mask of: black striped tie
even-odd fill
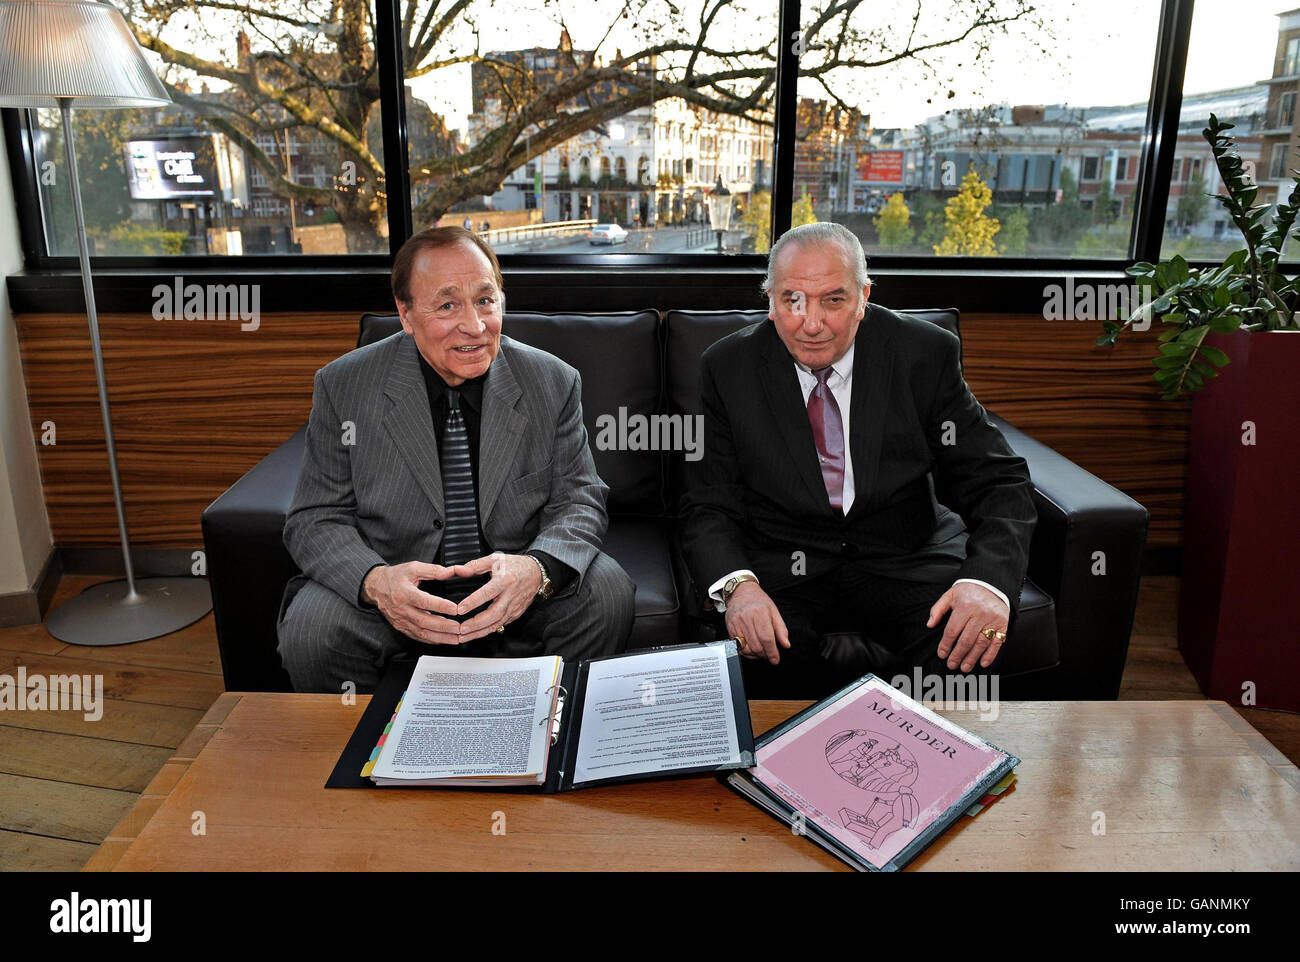
[[[445,426],[441,448],[441,460],[446,518],[443,546],[443,564],[449,566],[464,563],[480,556],[481,551],[478,533],[478,522],[474,483],[467,430],[459,405],[459,391],[448,390],[449,412]]]

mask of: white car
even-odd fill
[[[598,224],[586,232],[588,241],[590,245],[626,243],[628,232],[617,224]]]

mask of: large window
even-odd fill
[[[77,157],[90,245],[98,255],[244,254],[342,254],[386,251],[388,226],[385,202],[380,96],[375,69],[372,9],[368,3],[199,2],[183,4],[119,3],[175,103],[160,110],[74,111]],[[58,111],[29,112],[47,250],[57,256],[77,253]]]
[[[461,17],[435,25],[406,47],[413,225],[473,222],[501,254],[650,253],[704,253],[717,249],[708,202],[721,180],[731,199],[731,228],[723,240],[727,250],[753,249],[758,237],[767,244],[770,219],[768,172],[773,158],[777,0],[707,4],[708,17],[699,1],[646,0],[631,7],[623,0],[519,0],[507,4],[470,3]],[[434,128],[451,132],[452,149],[419,138],[415,132]],[[617,225],[621,230],[593,230],[598,225]]]
[[[1278,13],[1278,5],[1262,0],[1197,0],[1194,10],[1178,136],[1178,155],[1196,165],[1184,181],[1175,177],[1170,185],[1161,257],[1181,254],[1188,259],[1217,259],[1244,245],[1222,206],[1211,196],[1224,191],[1208,142],[1201,136],[1211,113],[1234,124],[1233,135],[1248,172],[1253,172],[1260,189],[1257,203],[1273,204],[1289,195],[1289,169],[1297,165],[1292,149],[1296,93],[1299,88],[1297,58],[1300,54],[1300,13]],[[1223,57],[1224,48],[1235,51],[1232,57]]]
[[[162,110],[76,112],[78,156],[93,254],[100,256],[373,255],[375,264],[411,231],[436,223],[470,224],[506,258],[605,253],[662,256],[764,253],[776,227],[830,219],[849,225],[872,253],[922,268],[950,255],[1063,263],[1152,257],[1156,241],[1193,259],[1216,257],[1237,242],[1210,196],[1221,186],[1200,131],[1211,112],[1231,121],[1265,202],[1276,202],[1296,163],[1295,101],[1300,81],[1300,13],[1279,13],[1264,0],[1197,0],[1184,78],[1156,72],[1156,94],[1182,83],[1182,120],[1173,154],[1147,155],[1162,114],[1148,104],[1159,44],[1184,44],[1179,3],[1051,0],[485,0],[191,0],[185,3],[110,0],[122,8],[176,103]],[[76,253],[57,115],[29,110],[5,114],[28,127],[15,170],[26,238],[38,265]],[[777,104],[778,62],[796,72],[793,96]],[[782,14],[800,29],[778,41]],[[719,238],[715,215],[730,221]]]
[[[1282,76],[1294,76],[1300,73],[1300,38],[1287,38],[1284,42],[1284,51]]]
[[[871,4],[803,4],[804,54],[802,58],[792,223],[831,219],[846,224],[878,253],[996,257],[1122,257],[1128,253],[1138,152],[1145,123],[1160,5],[1097,0],[1081,6],[1067,0],[967,2],[961,0],[889,0]],[[1107,63],[1124,62],[1123,70],[1101,68],[1101,50]]]

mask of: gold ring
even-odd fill
[[[997,630],[991,627],[985,627],[981,632],[989,641],[1004,642],[1007,636],[1005,632]]]
[[[505,629],[504,624],[498,626],[495,630],[496,633],[503,633]]]
[[[736,634],[736,639],[739,644],[739,649],[742,651],[746,650],[747,646],[746,640],[743,634]]]

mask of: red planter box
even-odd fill
[[[1206,343],[1224,350],[1232,359],[1194,398],[1185,507],[1183,570],[1180,595],[1178,633],[1180,650],[1204,693],[1234,705],[1252,707],[1244,698],[1249,682],[1254,684],[1254,706],[1300,712],[1300,333],[1237,334],[1208,336]],[[1254,444],[1245,443],[1247,422],[1253,424]]]

